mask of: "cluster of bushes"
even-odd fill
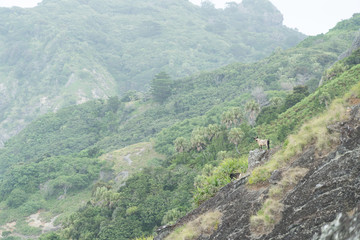
[[[17,208],[24,204],[25,208],[29,208],[33,210],[37,210],[41,208],[41,202],[47,199],[62,195],[66,198],[66,194],[82,189],[90,185],[92,181],[98,177],[99,171],[102,164],[96,158],[92,158],[75,156],[60,156],[58,157],[52,157],[44,158],[28,164],[22,164],[14,165],[6,171],[0,184],[1,201],[6,201],[7,205],[12,208]]]
[[[240,174],[246,172],[248,164],[246,154],[240,158],[227,158],[222,161],[216,168],[211,165],[205,165],[202,170],[202,174],[196,177],[194,183],[195,189],[193,198],[194,202],[197,206],[212,197],[219,189],[227,184],[231,181],[230,175],[236,173]]]
[[[22,168],[17,165],[12,166],[1,183],[4,188],[4,198],[10,206],[25,207],[18,204],[23,197],[44,182],[41,193],[47,193],[42,198],[54,198],[56,190],[63,194],[85,188],[97,175],[102,165],[93,159],[103,150],[107,151],[154,137],[157,151],[166,154],[167,158],[156,167],[146,168],[130,177],[125,185],[118,190],[112,189],[109,183],[95,185],[91,200],[64,223],[64,229],[61,233],[49,235],[52,239],[65,238],[130,239],[141,236],[151,235],[155,228],[165,223],[172,223],[192,208],[215,194],[219,189],[230,181],[229,175],[234,172],[245,172],[247,167],[246,156],[240,156],[256,146],[253,137],[257,136],[270,138],[273,143],[278,144],[288,136],[291,131],[298,130],[301,124],[327,108],[332,108],[329,101],[349,90],[349,86],[358,81],[358,67],[337,69],[335,78],[329,78],[321,88],[309,95],[306,87],[295,87],[292,93],[284,96],[284,90],[290,90],[300,82],[317,79],[310,84],[316,85],[323,71],[336,57],[335,53],[319,41],[311,48],[305,50],[303,45],[288,51],[278,50],[270,57],[257,63],[249,64],[234,64],[215,71],[201,74],[172,82],[163,74],[156,77],[165,82],[171,84],[171,88],[160,89],[154,82],[152,96],[157,103],[150,101],[149,94],[142,95],[135,92],[129,92],[121,99],[113,98],[106,101],[95,101],[47,115],[32,124],[16,138],[8,142],[6,147],[0,154],[2,166],[10,167],[11,155],[18,162],[22,159],[27,159]],[[317,134],[324,134],[321,121],[318,129],[312,134],[299,137],[303,142],[297,140],[284,142],[284,150],[279,152],[278,161],[271,161],[266,165],[255,170],[250,178],[251,183],[261,182],[268,178],[270,172],[282,163],[286,162],[297,153]],[[57,176],[53,171],[42,167],[40,162],[63,160]],[[270,99],[272,105],[263,108],[254,123],[258,110]],[[66,159],[63,155],[82,151],[80,155]],[[27,171],[41,180],[27,179]],[[87,161],[88,167],[78,168],[77,164],[82,165],[82,160]],[[338,37],[330,34],[319,39],[332,39]],[[27,142],[29,148],[22,148],[21,142]],[[354,57],[347,65],[358,62]],[[67,161],[80,158],[72,165]],[[329,146],[325,141],[319,149]],[[38,163],[39,172],[32,169]],[[66,171],[69,167],[77,171]],[[20,175],[14,170],[21,169]],[[13,182],[12,173],[17,180]],[[47,173],[43,177],[41,170]],[[33,185],[25,184],[33,181]],[[342,44],[338,49],[343,50]],[[313,91],[312,85],[308,88]]]

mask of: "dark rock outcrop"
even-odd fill
[[[278,170],[275,170],[271,175],[269,181],[270,183],[275,184],[281,180],[282,176],[282,172]]]
[[[321,235],[314,234],[313,240],[344,240],[342,239],[351,240],[360,240],[360,204],[354,211],[347,214],[342,213],[338,214],[335,220],[325,225],[321,229]]]
[[[231,183],[221,189],[216,196],[206,202],[181,219],[171,228],[173,229],[185,223],[210,210],[218,210],[223,213],[222,222],[218,228],[208,239],[239,239],[243,240],[250,239],[273,240],[340,239],[359,239],[358,230],[351,231],[350,225],[359,229],[360,223],[360,213],[357,207],[360,202],[360,115],[359,106],[352,108],[350,120],[333,126],[332,130],[340,132],[339,146],[325,156],[318,156],[314,146],[309,146],[289,167],[299,167],[309,169],[308,173],[301,179],[293,189],[289,191],[282,201],[284,208],[281,219],[270,233],[262,235],[256,235],[250,231],[250,217],[258,211],[267,197],[270,183],[255,187],[246,185],[247,176]],[[350,218],[347,213],[356,211]],[[278,174],[274,172],[274,178],[279,179]],[[163,239],[164,236],[156,239]]]
[[[255,150],[249,152],[248,163],[248,168],[251,169],[255,167],[261,163],[263,160],[264,162],[264,156],[266,152],[266,150],[259,149],[255,149]]]
[[[360,29],[359,31],[353,42],[351,47],[345,52],[343,53],[339,56],[339,60],[340,60],[347,57],[351,55],[352,53],[353,52],[359,48],[360,48]]]

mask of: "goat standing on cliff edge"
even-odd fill
[[[258,143],[260,149],[261,148],[262,150],[262,146],[266,146],[268,150],[269,148],[270,150],[270,140],[268,139],[260,139],[257,137],[255,138],[254,138],[257,143]]]

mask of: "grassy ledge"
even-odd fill
[[[221,221],[222,213],[218,211],[214,211],[212,212],[208,212],[200,216],[194,220],[189,222],[173,231],[165,240],[181,240],[186,239],[190,240],[192,239],[196,239],[201,235],[205,235],[210,236],[218,227],[221,223]]]
[[[334,100],[326,112],[304,124],[300,129],[298,133],[290,135],[284,143],[283,149],[279,151],[265,164],[254,169],[249,178],[249,184],[254,184],[266,181],[270,177],[272,172],[288,163],[293,157],[301,153],[308,144],[315,144],[317,152],[321,154],[327,152],[338,140],[338,133],[329,131],[326,126],[339,121],[343,121],[349,117],[346,104],[345,98]]]
[[[255,235],[260,235],[271,232],[276,223],[278,223],[282,216],[283,205],[281,202],[282,197],[293,188],[301,178],[305,176],[309,169],[296,167],[288,170],[283,174],[283,178],[278,184],[271,187],[269,191],[269,197],[264,203],[261,209],[255,215],[250,218],[250,226],[251,232]]]
[[[285,142],[282,149],[275,154],[270,161],[265,164],[254,169],[249,179],[249,184],[254,184],[266,181],[270,177],[272,172],[278,168],[286,166],[294,157],[302,152],[310,144],[315,145],[316,150],[318,155],[325,155],[338,144],[339,133],[330,130],[326,127],[336,122],[343,121],[349,118],[349,106],[359,103],[360,90],[360,83],[358,83],[346,94],[342,98],[334,100],[328,109],[322,114],[312,119],[301,127],[298,133],[289,136]],[[277,185],[273,185],[269,190],[269,196],[264,203],[260,210],[255,215],[250,218],[250,226],[251,232],[255,235],[261,235],[270,232],[279,221],[282,216],[283,205],[281,201],[284,197],[298,182],[302,178],[306,175],[309,169],[297,167],[291,168],[283,172],[283,176],[281,181]]]

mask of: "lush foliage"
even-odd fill
[[[67,0],[61,1],[43,0],[39,6],[31,9],[11,8],[0,8],[0,17],[1,47],[0,52],[0,94],[1,98],[0,117],[1,142],[14,135],[28,123],[39,115],[65,106],[82,103],[90,99],[106,97],[124,93],[129,90],[147,90],[154,75],[161,71],[166,71],[174,78],[182,77],[204,70],[213,69],[236,61],[248,62],[260,59],[271,53],[276,47],[287,48],[298,43],[305,36],[282,25],[282,15],[266,0],[254,2],[247,0],[240,4],[230,5],[224,10],[216,9],[210,5],[199,7],[187,1],[170,0],[152,1],[135,0],[131,1],[102,0]],[[260,12],[256,11],[257,7],[264,10]]]
[[[162,168],[150,168],[146,169],[141,173],[133,175],[127,182],[126,186],[120,189],[118,199],[114,204],[107,204],[106,207],[99,207],[99,202],[105,201],[102,197],[98,201],[94,200],[70,218],[65,225],[64,234],[65,238],[84,238],[91,235],[95,238],[102,239],[130,239],[139,236],[151,234],[155,226],[160,226],[164,217],[170,210],[175,209],[184,212],[190,208],[191,192],[193,188],[193,179],[196,173],[195,170],[184,166],[180,166],[173,170]],[[79,231],[79,229],[86,229],[86,231]],[[88,219],[86,222],[79,219]],[[116,192],[111,193],[116,195]]]
[[[315,86],[320,81],[323,70],[332,64],[338,53],[344,51],[354,34],[359,15],[348,21],[349,29],[337,27],[328,34],[316,37],[317,41],[307,40],[295,48],[286,51],[278,50],[270,57],[252,64],[235,64],[210,72],[206,72],[173,81],[171,95],[161,98],[161,104],[153,103],[154,92],[128,92],[120,99],[115,97],[102,101],[98,100],[45,115],[32,123],[18,135],[10,140],[0,152],[2,202],[0,202],[2,220],[7,222],[15,218],[12,214],[17,211],[16,217],[32,214],[43,206],[54,206],[79,195],[78,202],[85,201],[81,208],[63,222],[64,229],[57,234],[49,234],[43,238],[66,238],[128,239],[151,235],[155,228],[164,223],[171,223],[191,209],[194,203],[198,204],[210,197],[222,186],[228,182],[230,173],[246,170],[246,159],[239,156],[256,147],[253,136],[270,137],[272,143],[279,143],[304,122],[329,107],[331,99],[342,95],[360,80],[356,54],[334,65],[333,70],[328,70],[325,74],[322,87],[315,91]],[[143,170],[131,176],[123,187],[118,188],[113,179],[110,163],[116,160],[115,150],[145,140],[155,141],[155,150],[168,156],[164,159],[154,159],[149,167],[140,166]],[[268,176],[269,167],[254,173],[260,180]],[[274,118],[268,116],[264,106],[272,106],[277,109]],[[108,154],[100,158],[108,164],[100,164],[96,158],[104,152]],[[336,45],[332,44],[340,38],[344,39]],[[24,227],[23,233],[34,231]],[[98,177],[92,188],[88,186]],[[315,133],[324,134],[322,128]],[[67,195],[64,201],[57,198]],[[325,142],[320,149],[329,145]],[[301,149],[293,147],[293,152]],[[312,93],[308,95],[307,88]]]
[[[298,129],[303,123],[321,113],[329,107],[331,100],[342,96],[349,91],[351,87],[358,83],[359,79],[358,71],[359,67],[358,65],[348,64],[346,59],[336,63],[336,64],[326,72],[325,78],[330,75],[334,75],[332,70],[337,71],[337,77],[332,77],[332,81],[325,81],[323,85],[314,92],[297,104],[291,108],[277,116],[276,120],[272,121],[271,123],[262,125],[257,127],[259,134],[268,136],[274,143],[279,143],[283,142],[288,134],[295,129]],[[355,51],[350,58],[359,55],[359,51]],[[338,72],[339,66],[344,70],[342,72]]]
[[[35,121],[26,129],[6,143],[5,148],[1,149],[0,154],[0,173],[3,173],[9,165],[19,162],[27,162],[50,156],[65,155],[76,153],[88,148],[83,154],[92,157],[96,157],[100,153],[100,149],[96,147],[91,147],[98,141],[113,132],[119,124],[126,120],[126,110],[117,97],[112,97],[106,101],[100,100],[94,101],[75,107],[70,107],[59,110],[56,114],[52,113],[46,115]]]
[[[154,76],[151,82],[151,88],[150,90],[152,94],[154,100],[157,102],[163,103],[171,94],[172,92],[172,80],[171,80],[169,75],[164,72],[162,72]]]
[[[85,157],[67,156],[62,156],[60,157],[52,157],[40,159],[25,165],[21,164],[14,165],[8,169],[0,186],[1,196],[2,200],[7,199],[8,205],[11,207],[18,207],[19,205],[12,202],[17,200],[13,198],[23,199],[27,197],[31,194],[37,192],[39,187],[42,194],[45,198],[52,197],[58,197],[63,194],[65,195],[72,190],[78,190],[87,186],[95,179],[98,177],[100,163],[97,159],[93,159]],[[26,201],[18,201],[22,204]],[[12,203],[8,204],[10,200]]]
[[[213,168],[213,166],[209,165],[205,165],[202,171],[202,175],[198,175],[195,180],[194,185],[195,185],[194,202],[198,205],[205,201],[214,195],[219,189],[227,184],[231,181],[230,174],[235,173],[242,173],[246,172],[247,168],[247,156],[244,156],[239,159],[237,158],[231,158],[225,159],[220,163],[218,167]]]
[[[282,150],[275,154],[271,160],[265,164],[253,170],[252,174],[249,179],[249,183],[252,184],[264,181],[268,179],[273,171],[289,161],[297,154],[301,153],[308,144],[314,144],[319,152],[325,151],[330,148],[333,144],[337,142],[338,137],[338,133],[328,131],[327,126],[336,121],[340,121],[347,118],[346,109],[347,101],[350,96],[346,95],[344,97],[333,101],[329,108],[322,114],[316,117],[312,115],[307,117],[312,119],[301,127],[298,133],[289,136],[286,141]],[[343,95],[350,90],[349,88],[353,86],[352,93],[352,97],[357,97],[358,93],[360,78],[359,79],[360,66],[358,65],[346,72],[346,76],[340,76],[327,85],[329,87],[333,86],[333,91]],[[311,94],[307,99],[305,99],[299,104],[307,104],[309,98],[312,98]],[[325,85],[313,94],[315,95],[327,86]],[[343,84],[343,77],[345,77],[347,84]],[[346,91],[339,86],[346,85],[345,87]],[[295,107],[287,111],[292,111],[297,109]],[[308,109],[307,110],[311,109],[311,105],[307,105]],[[304,117],[300,112],[298,116]],[[304,113],[309,114],[309,111]],[[303,123],[304,121],[298,120]]]

